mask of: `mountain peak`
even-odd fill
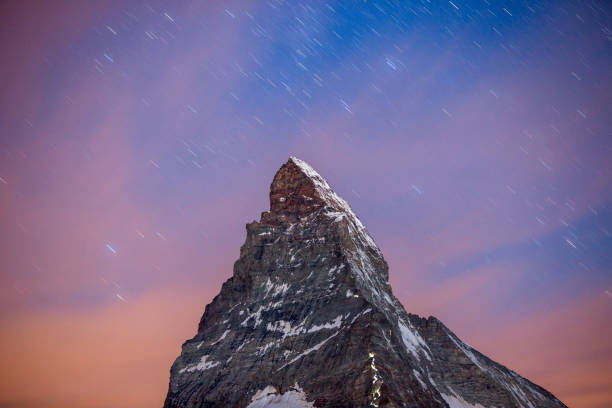
[[[339,196],[330,186],[326,180],[311,166],[301,159],[291,156],[288,160],[276,173],[270,186],[270,210],[263,221],[273,223],[295,223],[322,208],[327,207],[355,219],[361,224],[346,201]]]
[[[355,268],[356,273],[361,274],[365,281],[371,281],[367,275],[377,269],[384,282],[388,282],[388,267],[380,250],[348,203],[333,190],[328,183],[314,168],[304,161],[292,156],[282,165],[273,178],[270,190],[270,211],[262,213],[261,223],[271,225],[290,225],[313,222],[313,217],[321,216],[331,221],[339,226],[343,237],[343,247],[352,248],[348,257],[361,266]],[[373,262],[379,267],[375,268],[368,267],[372,260],[364,258],[363,253],[369,253],[373,258]]]
[[[270,189],[270,212],[280,218],[285,218],[292,222],[299,218],[306,216],[327,205],[320,192],[320,186],[324,186],[329,187],[326,181],[309,165],[305,162],[294,157],[290,157],[288,161],[279,169],[274,177]]]

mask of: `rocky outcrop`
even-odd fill
[[[407,313],[392,293],[388,280],[388,266],[382,254],[350,206],[331,189],[326,181],[306,163],[291,157],[275,175],[270,191],[270,211],[262,213],[261,219],[247,225],[247,238],[234,265],[233,276],[223,284],[221,291],[206,308],[195,337],[183,343],[182,352],[172,366],[165,408],[243,407],[368,407],[565,407],[552,394],[496,363],[464,343],[434,317],[426,319]]]

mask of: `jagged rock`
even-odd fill
[[[172,365],[169,389],[164,408],[239,407],[307,407],[344,408],[373,406],[390,408],[411,407],[565,407],[552,394],[496,363],[464,343],[434,317],[426,319],[407,313],[392,293],[388,280],[388,266],[382,254],[349,205],[332,190],[324,179],[305,162],[293,157],[275,174],[270,191],[270,211],[262,213],[261,220],[247,224],[247,238],[234,265],[233,276],[223,284],[221,291],[206,308],[194,338],[185,342],[181,354]]]

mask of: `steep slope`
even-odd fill
[[[496,363],[464,343],[435,318],[424,319],[407,313],[392,293],[388,280],[388,266],[382,254],[348,204],[333,191],[324,179],[305,162],[292,157],[275,175],[270,192],[270,211],[262,213],[261,219],[247,225],[247,239],[234,266],[233,276],[223,284],[221,291],[206,308],[195,337],[185,342],[181,354],[173,364],[165,408],[237,407],[446,407],[565,407],[552,394]]]

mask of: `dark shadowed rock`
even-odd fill
[[[238,408],[305,407],[347,408],[358,407],[508,407],[565,407],[552,394],[485,356],[464,343],[434,317],[426,319],[407,313],[392,293],[388,280],[388,267],[381,252],[351,209],[307,163],[291,157],[275,175],[270,191],[270,211],[262,214],[260,221],[248,224],[246,241],[234,266],[233,276],[223,284],[221,291],[206,308],[194,338],[185,342],[181,354],[172,365],[169,389],[164,408],[234,407]]]

